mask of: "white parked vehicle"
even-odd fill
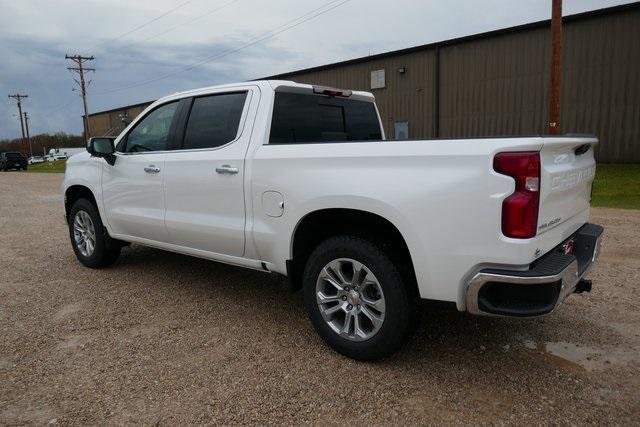
[[[28,159],[28,163],[31,164],[44,163],[45,161],[44,157],[40,156],[33,156]]]
[[[72,147],[66,148],[62,148],[53,148],[49,150],[49,155],[55,160],[65,160],[73,155],[87,151],[82,147]]]
[[[585,275],[597,256],[602,227],[588,223],[591,186],[595,171],[594,137],[529,137],[406,141],[386,141],[372,94],[313,86],[284,81],[260,81],[206,88],[172,95],[154,102],[116,138],[92,138],[85,152],[68,159],[63,187],[71,242],[77,258],[88,267],[102,267],[114,263],[122,246],[130,242],[288,276],[295,288],[303,288],[305,306],[318,333],[336,350],[355,359],[378,359],[397,351],[418,319],[420,298],[453,302],[459,310],[478,315],[527,317],[551,313],[569,293],[591,289]]]

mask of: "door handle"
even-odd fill
[[[229,165],[223,165],[221,166],[216,168],[216,172],[220,174],[236,174],[240,171],[237,167],[233,167]]]
[[[149,165],[148,167],[144,167],[144,171],[147,173],[151,173],[153,174],[158,173],[160,172],[160,168],[159,168],[154,165]]]

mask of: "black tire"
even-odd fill
[[[75,254],[79,261],[84,265],[91,268],[102,268],[113,264],[117,259],[120,253],[121,247],[118,242],[108,236],[107,230],[104,227],[97,209],[93,203],[86,199],[79,199],[73,205],[70,211],[68,220],[70,239]],[[84,211],[90,216],[95,232],[95,246],[93,252],[87,256],[82,254],[76,243],[74,236],[74,221],[79,211]]]
[[[417,303],[408,289],[403,276],[387,254],[376,244],[364,238],[352,236],[336,236],[328,239],[319,245],[308,258],[303,277],[303,293],[304,303],[311,322],[318,333],[328,345],[338,352],[350,358],[369,361],[382,359],[395,353],[406,341],[411,329],[411,321],[416,317],[412,314]],[[331,328],[323,318],[316,299],[316,283],[323,268],[330,262],[340,258],[349,258],[364,264],[376,277],[384,295],[385,303],[385,316],[382,325],[375,335],[363,341],[353,341],[341,336]]]

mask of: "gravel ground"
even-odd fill
[[[606,234],[601,261],[591,272],[595,287],[591,294],[574,295],[553,315],[537,320],[510,320],[477,318],[428,304],[419,329],[406,347],[394,357],[381,363],[360,363],[343,357],[329,350],[312,330],[303,309],[300,293],[290,293],[283,278],[133,245],[125,250],[115,267],[98,271],[83,268],[74,257],[62,217],[60,194],[61,175],[13,173],[0,174],[0,424],[129,424],[226,423],[487,424],[637,424],[640,419],[640,301],[638,289],[640,261],[640,211],[593,209],[592,221],[606,226]]]

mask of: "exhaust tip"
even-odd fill
[[[592,288],[592,280],[582,279],[577,283],[574,293],[576,293],[591,292]]]

